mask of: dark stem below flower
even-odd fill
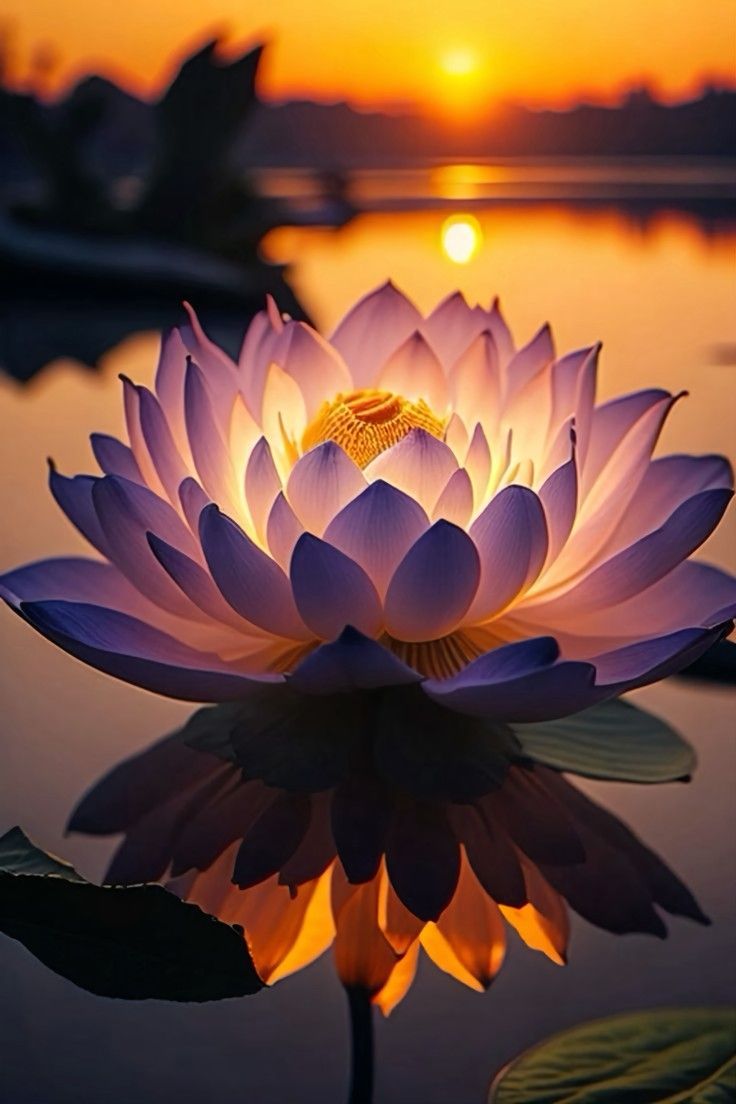
[[[372,1007],[368,991],[361,987],[346,987],[351,1023],[351,1080],[348,1104],[372,1104],[373,1096],[374,1066],[374,1049]]]

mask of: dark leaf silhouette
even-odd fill
[[[0,839],[0,931],[19,941],[50,969],[96,995],[129,999],[154,999],[201,1002],[256,993],[262,986],[241,931],[219,921],[156,885],[100,887],[86,881],[68,864],[39,850],[17,826]]]

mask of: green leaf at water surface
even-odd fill
[[[157,885],[99,887],[85,880],[70,865],[35,847],[18,827],[0,838],[0,932],[17,940],[50,969],[91,993],[108,997],[200,1002],[255,993],[262,987],[240,929],[221,922]]]
[[[564,719],[530,724],[516,724],[512,726],[524,753],[531,759],[548,766],[592,778],[641,783],[658,783],[687,779],[693,772],[696,762],[695,751],[667,722],[628,702],[617,699],[593,707]]]
[[[714,1008],[662,1009],[618,1015],[579,1026],[559,1034],[534,1047],[502,1070],[490,1088],[489,1104],[728,1104],[736,1099],[736,1008]]]

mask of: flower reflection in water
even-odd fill
[[[511,731],[500,726],[477,733],[409,687],[387,706],[400,722],[381,729],[378,716],[387,705],[381,693],[350,701],[329,723],[319,704],[300,701],[298,714],[249,715],[237,706],[200,711],[183,730],[114,769],[84,797],[70,821],[70,829],[96,834],[125,833],[110,866],[106,880],[116,883],[161,880],[175,892],[224,920],[242,925],[258,971],[271,984],[308,964],[332,945],[338,972],[346,987],[363,989],[386,1014],[402,999],[412,982],[420,947],[444,971],[476,990],[486,989],[502,965],[509,925],[530,946],[561,965],[566,959],[570,908],[599,927],[615,933],[644,932],[663,937],[667,930],[657,909],[707,922],[686,886],[622,822],[588,798],[559,773],[523,757]],[[426,746],[424,763],[415,758],[421,743]]]

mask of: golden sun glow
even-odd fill
[[[471,49],[463,47],[456,47],[445,52],[440,59],[440,67],[445,74],[452,77],[465,77],[474,73],[478,68],[478,58]]]
[[[467,264],[476,256],[482,244],[483,236],[480,224],[474,215],[453,215],[444,222],[441,231],[441,248],[448,259],[457,264]]]
[[[55,90],[91,71],[112,75],[134,89],[158,96],[181,58],[222,26],[235,52],[266,31],[270,44],[263,61],[260,90],[266,98],[343,98],[365,105],[412,101],[434,107],[443,93],[479,86],[486,100],[566,104],[584,93],[615,101],[628,86],[645,78],[668,99],[693,94],[707,73],[710,79],[732,82],[734,0],[709,0],[707,20],[698,0],[618,0],[611,18],[602,19],[598,6],[579,0],[560,0],[555,4],[531,0],[497,6],[490,21],[485,0],[442,0],[420,7],[415,0],[376,0],[370,5],[327,0],[317,6],[297,0],[281,0],[264,21],[258,10],[237,0],[219,0],[215,7],[188,0],[133,0],[126,4],[84,0],[64,0],[62,20],[57,0],[3,0],[3,20],[11,36],[7,77],[19,85],[37,77],[38,46],[48,47],[56,62],[44,80]],[[631,44],[647,43],[646,57]]]

